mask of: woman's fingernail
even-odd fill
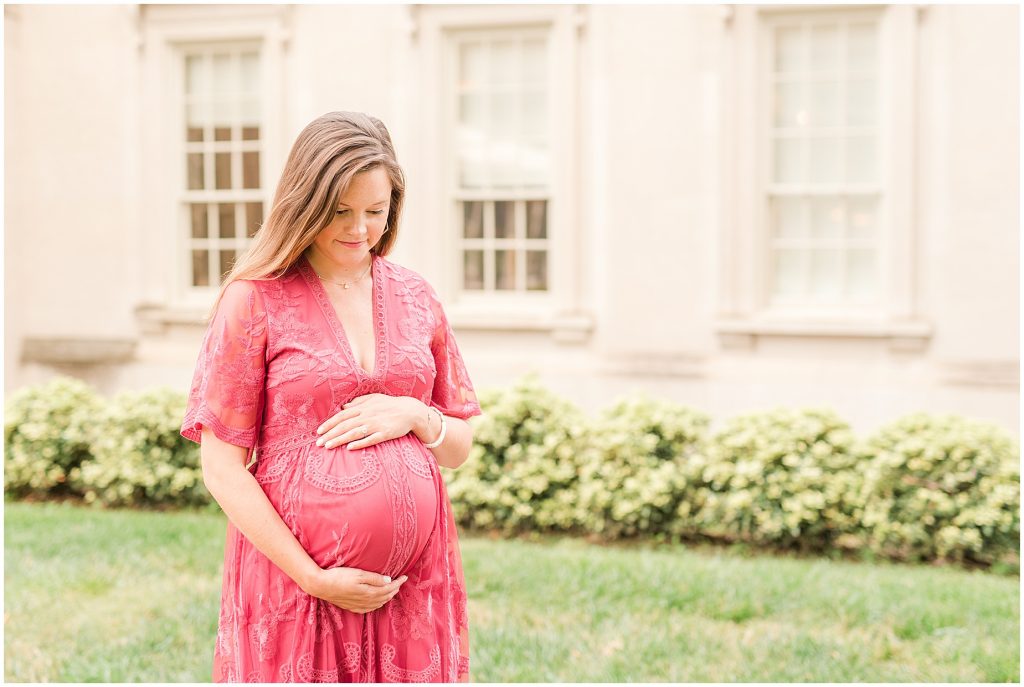
[[[323,446],[324,442],[324,440],[322,437],[317,439],[316,444],[318,446]]]

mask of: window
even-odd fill
[[[730,135],[723,138],[720,255],[722,275],[716,330],[724,347],[749,349],[764,337],[852,337],[885,341],[897,351],[924,350],[933,327],[921,317],[918,292],[918,220],[915,206],[919,73],[920,9],[902,5],[813,7],[732,5],[723,12],[725,46],[723,120]]]
[[[878,25],[877,20],[831,14],[771,19],[768,26],[768,109],[768,184],[766,192],[768,302],[772,305],[863,305],[875,303],[880,296],[879,210],[882,199],[879,153],[880,143]]]
[[[181,198],[189,288],[217,287],[263,221],[261,164],[263,139],[260,87],[260,53],[257,46],[241,43],[185,48],[181,54],[184,71],[184,129],[179,135],[183,137],[185,175]]]
[[[547,32],[539,28],[505,28],[488,30],[459,30],[448,34],[454,63],[452,87],[456,154],[454,212],[463,291],[492,292],[547,292],[549,288],[549,211],[552,181],[552,161],[549,133],[549,52]]]

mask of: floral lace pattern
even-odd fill
[[[481,412],[457,343],[436,292],[420,274],[375,255],[372,263],[374,366],[369,372],[358,366],[333,305],[305,257],[277,279],[235,281],[227,288],[202,342],[181,433],[197,443],[206,427],[222,441],[256,450],[254,477],[299,543],[321,567],[350,566],[392,576],[410,575],[397,595],[379,609],[360,615],[306,594],[228,521],[218,630],[214,651],[213,681],[353,682],[469,681],[469,651],[465,585],[456,529],[445,485],[434,455],[413,432],[363,449],[317,447],[315,429],[352,398],[371,393],[413,397],[451,417],[467,419]]]

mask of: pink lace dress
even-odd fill
[[[234,281],[227,289],[202,343],[181,434],[199,443],[203,427],[209,427],[221,440],[244,447],[256,446],[257,463],[249,469],[300,544],[321,567],[352,566],[391,576],[409,575],[396,596],[379,609],[361,615],[306,594],[231,524],[227,525],[220,613],[213,663],[213,681],[312,682],[469,682],[469,645],[465,585],[456,529],[447,492],[434,455],[413,432],[361,449],[316,447],[316,428],[352,398],[371,393],[412,396],[448,415],[464,419],[481,414],[474,390],[437,294],[423,277],[378,255],[371,264],[376,345],[374,369],[368,374],[355,361],[342,326],[320,281],[304,257],[279,279]]]

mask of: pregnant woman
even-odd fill
[[[204,482],[228,518],[219,622],[213,660],[214,682],[469,682],[469,660],[465,585],[454,519],[439,467],[458,468],[468,457],[473,432],[466,420],[482,412],[437,293],[422,276],[385,258],[397,239],[404,194],[404,177],[384,123],[361,113],[331,112],[313,121],[300,133],[288,157],[266,222],[225,280],[201,348],[181,434],[200,443]]]

